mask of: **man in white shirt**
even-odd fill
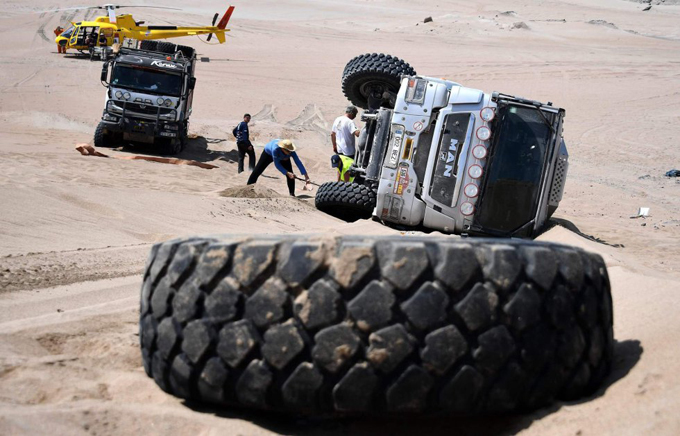
[[[357,108],[354,106],[347,106],[345,115],[336,118],[333,124],[331,135],[331,139],[334,153],[343,155],[354,159],[355,151],[355,138],[360,136],[360,131],[353,120],[354,120],[358,112]]]

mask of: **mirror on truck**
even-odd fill
[[[189,80],[189,84],[188,85],[190,90],[193,90],[195,86],[196,80],[196,78],[195,77],[191,77]]]
[[[108,62],[104,62],[102,66],[102,68],[100,80],[105,83],[107,82],[108,74]]]

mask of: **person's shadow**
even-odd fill
[[[588,402],[605,394],[608,388],[627,375],[640,359],[643,349],[638,340],[615,341],[613,362],[611,372],[597,391],[590,396],[568,402],[557,402],[538,410],[525,413],[513,413],[467,417],[463,416],[421,415],[401,415],[382,417],[370,416],[344,417],[338,418],[322,417],[302,418],[285,414],[243,409],[222,409],[186,401],[183,403],[196,412],[212,414],[221,417],[246,420],[270,431],[285,435],[370,436],[378,434],[400,436],[414,435],[431,436],[474,435],[512,435],[530,427],[535,422],[560,410],[563,405],[572,405]]]
[[[202,136],[197,136],[197,137],[189,139],[183,151],[174,157],[202,162],[210,162],[216,160],[226,161],[232,163],[238,163],[238,151],[234,150],[224,151],[211,149],[208,143],[219,143],[225,141],[220,139],[209,139]],[[246,161],[248,159],[246,155]]]

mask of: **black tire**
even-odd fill
[[[153,51],[157,51],[159,41],[153,40],[142,40],[140,43],[139,48],[143,50]]]
[[[370,218],[376,204],[376,194],[374,190],[365,185],[354,183],[349,183],[348,182],[326,182],[320,186],[315,196],[315,206],[320,210],[331,215],[351,222],[360,219],[365,219]]]
[[[143,277],[140,316],[140,340],[144,369],[164,391],[189,400],[297,413],[363,413],[440,412],[462,414],[535,409],[558,399],[574,399],[594,392],[611,369],[613,353],[612,304],[607,270],[601,257],[576,248],[530,241],[400,237],[320,237],[266,236],[253,238],[224,236],[171,241],[153,246]]]
[[[160,154],[167,155],[175,155],[180,153],[183,149],[183,145],[181,139],[156,138],[155,142],[158,148]]]
[[[382,107],[393,108],[393,101],[387,94],[395,95],[400,87],[400,75],[416,75],[415,70],[406,62],[398,58],[389,55],[372,53],[360,55],[349,61],[344,70],[342,80],[342,88],[345,95],[354,105],[364,109],[375,109]],[[369,97],[372,92],[382,95],[373,104],[369,105]]]
[[[156,51],[163,53],[170,54],[174,54],[176,51],[176,46],[175,44],[162,41],[158,41]]]
[[[121,143],[119,136],[107,131],[105,127],[104,123],[100,122],[96,128],[94,135],[94,148],[102,147],[109,148],[115,147],[122,144]]]
[[[189,46],[177,45],[177,51],[181,52],[184,56],[185,58],[190,59],[195,55],[195,50],[194,48]]]

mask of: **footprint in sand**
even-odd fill
[[[260,121],[267,121],[271,122],[278,123],[276,116],[276,107],[271,104],[265,104],[263,108],[257,113],[253,116],[253,120]]]
[[[286,123],[287,126],[301,128],[305,130],[317,131],[326,134],[329,130],[329,124],[316,104],[310,102],[296,118]]]

